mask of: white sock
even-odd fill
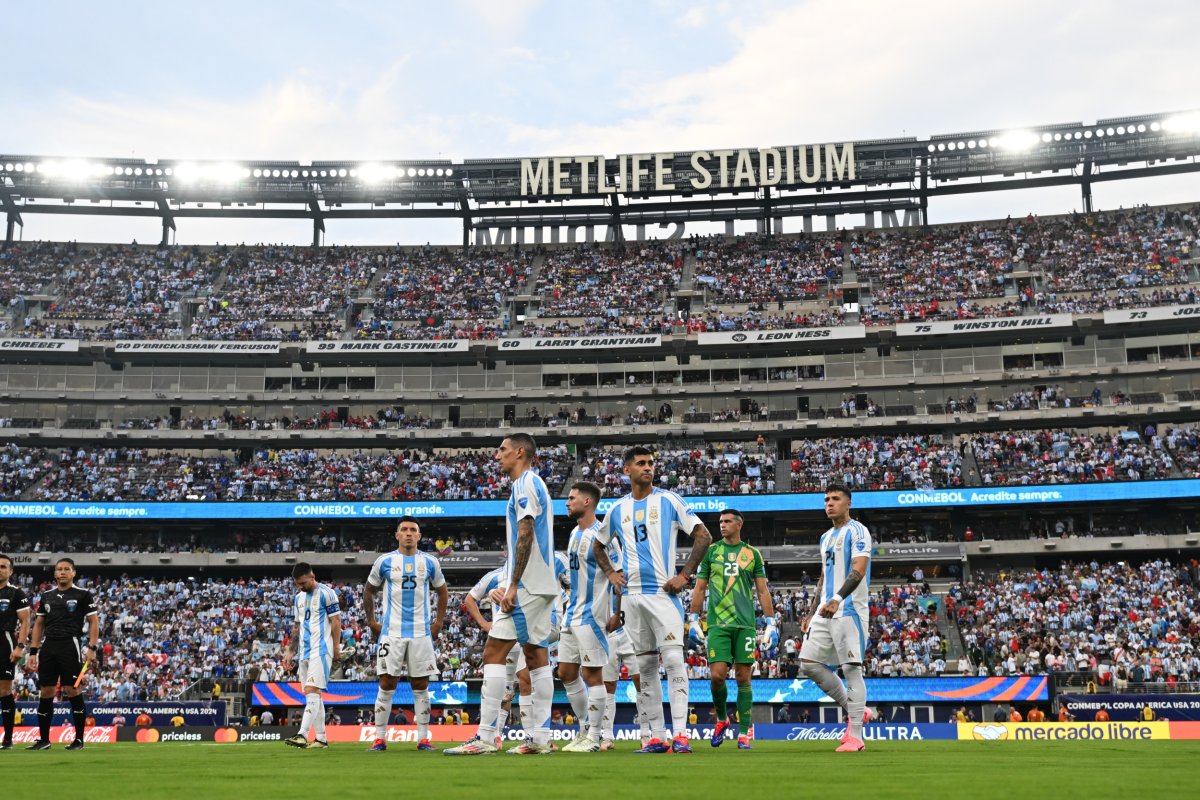
[[[413,689],[414,701],[414,716],[418,729],[418,741],[422,741],[428,738],[428,730],[430,719],[431,710],[429,694],[428,690],[417,690]]]
[[[305,694],[305,706],[299,731],[299,735],[306,738],[311,727],[313,714],[314,699],[319,699],[319,695],[309,694]]]
[[[616,691],[608,692],[606,687],[606,696],[605,711],[603,721],[602,739],[612,740],[614,737],[614,729],[616,705]]]
[[[569,701],[581,731],[585,729],[588,715],[590,691],[583,679],[577,676],[574,682],[564,685]]]
[[[638,708],[645,717],[646,724],[650,729],[652,738],[667,739],[663,706],[662,687],[658,675],[659,657],[657,653],[637,655],[641,680],[641,689],[638,695]]]
[[[598,742],[602,739],[608,703],[608,691],[602,682],[595,686],[588,687],[587,694],[588,715],[587,720],[587,735],[592,739]],[[581,719],[581,732],[583,729],[583,723]]]
[[[379,688],[375,705],[375,718],[376,734],[375,738],[386,740],[386,730],[388,721],[391,711],[392,700],[395,693],[395,689],[388,691]]]
[[[677,735],[687,735],[688,699],[688,679],[681,646],[670,646],[663,649],[662,658],[666,673],[669,693],[669,703],[672,721],[672,734]]]
[[[308,700],[308,704],[312,704],[312,715],[311,720],[315,733],[316,740],[321,741],[326,741],[325,714],[325,710],[322,696],[319,694],[311,694],[307,696]]]
[[[508,709],[502,705],[501,709],[497,717],[496,730],[499,735],[503,735],[504,730],[507,724],[510,711],[510,706]]]
[[[550,739],[550,732],[549,727],[554,689],[552,671],[549,665],[530,671],[530,678],[533,692],[531,714],[535,727],[534,743],[541,747],[548,746]]]
[[[849,732],[852,737],[861,740],[863,733],[863,720],[866,704],[866,688],[861,666],[855,665],[843,665],[842,669],[846,677],[847,712]]]
[[[801,670],[805,676],[812,680],[836,703],[849,714],[846,689],[837,675],[835,671],[831,670],[825,665],[812,662],[801,662]]]
[[[494,725],[503,701],[505,684],[505,664],[484,664],[483,669],[483,681],[481,691],[481,701],[480,722],[477,733],[479,737],[490,743],[495,736],[496,731]]]
[[[532,709],[533,702],[532,695],[519,695],[519,715],[521,722],[523,736],[528,740],[532,742],[533,734]]]

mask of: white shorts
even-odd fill
[[[609,660],[603,671],[603,681],[608,682],[615,682],[619,680],[622,666],[626,667],[630,678],[638,674],[639,670],[633,646],[624,628],[620,628],[615,632],[608,634],[609,646]]]
[[[576,664],[585,667],[599,668],[607,665],[609,660],[608,637],[596,623],[594,627],[586,625],[563,627],[558,645],[558,663]]]
[[[302,687],[311,686],[322,689],[326,689],[328,685],[332,663],[332,655],[323,656],[318,655],[307,659],[300,659],[297,664],[299,681]]]
[[[510,612],[505,612],[496,607],[493,611],[493,625],[489,637],[504,640],[516,640],[520,645],[531,644],[547,648],[551,642],[552,626],[552,611],[557,598],[553,595],[533,595],[522,588],[518,588],[516,607]]]
[[[801,659],[833,666],[856,663],[861,665],[865,660],[866,639],[864,627],[856,617],[842,616],[831,618],[825,618],[818,615],[813,618],[800,652]]]
[[[432,637],[405,638],[388,636],[384,638],[379,647],[376,670],[378,674],[396,677],[406,674],[409,679],[428,677],[438,673]]]
[[[625,614],[625,627],[635,653],[647,653],[659,650],[666,646],[683,646],[685,642],[683,603],[679,597],[666,594],[631,594],[623,599],[623,610]]]

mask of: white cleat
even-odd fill
[[[471,755],[487,755],[496,753],[498,748],[490,742],[489,742],[477,736],[457,747],[447,749],[442,752],[448,756]]]
[[[509,754],[524,755],[535,755],[548,754],[552,752],[550,746],[542,747],[528,740],[507,751]]]
[[[577,737],[570,743],[562,748],[562,752],[567,753],[584,753],[599,752],[601,748],[600,742],[585,735]]]

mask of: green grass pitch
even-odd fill
[[[155,798],[251,799],[366,798],[521,798],[527,800],[603,797],[621,800],[733,796],[746,798],[817,797],[936,798],[940,797],[1011,798],[1015,796],[1110,798],[1187,796],[1200,758],[1200,741],[1109,742],[1083,743],[870,742],[864,754],[834,754],[835,742],[759,742],[752,751],[738,751],[731,741],[715,751],[702,740],[692,755],[635,755],[629,742],[608,753],[450,758],[439,753],[418,753],[409,745],[394,745],[385,753],[366,753],[366,744],[336,744],[327,751],[294,750],[282,744],[135,744],[91,745],[83,752],[67,753],[58,745],[50,752],[0,751],[0,771],[9,786],[72,787],[89,800]]]

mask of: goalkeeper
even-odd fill
[[[719,517],[721,540],[710,546],[698,570],[690,608],[693,613],[704,613],[704,600],[707,592],[707,650],[715,712],[718,720],[710,744],[717,748],[724,740],[726,731],[735,718],[727,712],[727,680],[730,664],[735,665],[735,678],[738,686],[736,719],[739,725],[738,749],[751,749],[749,734],[752,706],[751,667],[755,658],[756,632],[755,591],[765,617],[772,617],[774,613],[762,556],[757,549],[743,542],[741,536],[743,516],[735,509],[726,509]]]

